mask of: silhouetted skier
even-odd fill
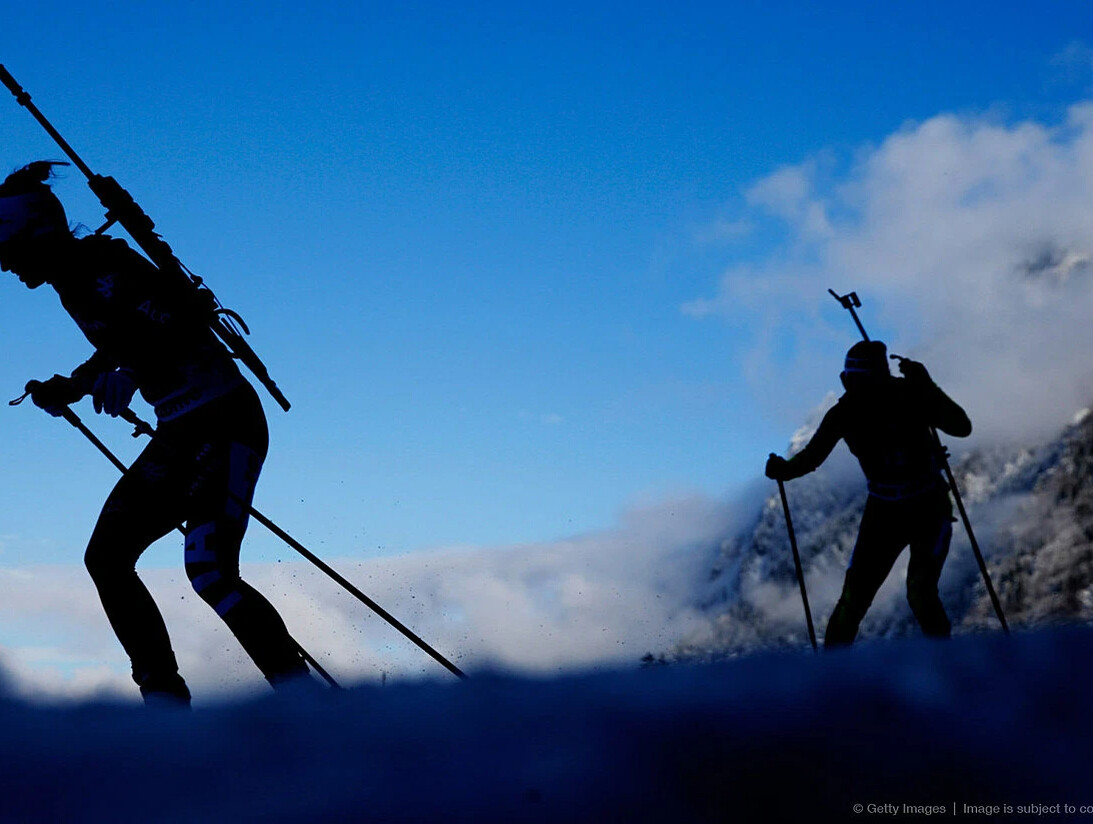
[[[923,632],[930,637],[949,638],[951,625],[938,595],[938,582],[952,536],[952,508],[946,484],[941,475],[942,464],[931,426],[959,438],[971,433],[971,424],[963,409],[937,387],[922,364],[905,358],[898,362],[903,380],[890,375],[885,344],[879,341],[860,341],[849,350],[841,377],[846,392],[826,414],[809,443],[788,461],[773,454],[765,466],[768,478],[786,481],[816,470],[842,438],[856,457],[867,479],[869,495],[842,591],[823,638],[825,647],[851,644],[875,595],[904,547],[911,545],[906,588],[908,601]]]
[[[269,445],[266,421],[258,396],[208,327],[209,310],[192,294],[173,290],[158,270],[121,240],[98,234],[77,238],[69,229],[63,207],[46,183],[55,164],[40,160],[10,175],[0,186],[0,268],[12,272],[32,290],[48,282],[96,351],[68,377],[54,376],[32,391],[33,403],[57,416],[68,405],[91,393],[96,411],[116,416],[126,409],[137,389],[157,413],[157,433],[108,496],[87,547],[85,561],[113,629],[132,662],[133,677],[145,699],[190,702],[189,690],[180,674],[163,619],[134,567],[146,547],[186,521],[185,569],[194,589],[221,617],[269,682],[276,687],[308,675],[307,665],[274,607],[239,577],[239,553],[248,518],[248,508]]]

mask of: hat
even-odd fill
[[[878,376],[890,376],[886,346],[882,341],[873,340],[871,341],[861,341],[853,345],[847,353],[844,365],[843,378],[866,378]]]

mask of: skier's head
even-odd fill
[[[845,360],[844,370],[839,377],[847,391],[868,390],[879,386],[891,376],[888,365],[886,345],[882,341],[873,340],[871,341],[861,341],[853,345],[847,353]]]
[[[45,281],[49,267],[50,250],[72,236],[63,207],[46,182],[51,177],[54,166],[67,164],[56,161],[36,161],[10,174],[0,185],[0,269],[13,272],[32,289]]]

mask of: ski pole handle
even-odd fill
[[[134,426],[133,438],[143,435],[154,436],[155,429],[130,409],[126,408],[120,414],[121,418]],[[26,383],[24,393],[19,397],[9,401],[9,406],[18,406],[27,398],[32,396],[44,382],[32,379]],[[61,416],[74,425],[78,425],[65,412],[69,413],[75,418],[75,414],[65,405]]]
[[[120,414],[121,418],[135,427],[132,437],[138,437],[141,435],[147,435],[150,437],[155,434],[155,429],[152,425],[140,418],[137,414],[127,407]]]
[[[51,381],[40,381],[32,379],[25,384],[23,395],[9,401],[9,406],[18,406],[29,396],[34,403],[55,417],[62,416],[61,409],[67,409],[68,404],[74,401],[75,397],[69,400],[57,399],[54,404],[47,406],[43,406],[34,400],[34,394]],[[70,380],[59,375],[56,375],[51,380]]]
[[[18,406],[40,386],[41,382],[36,380],[32,380],[27,382],[24,388],[25,390],[22,395],[9,401],[8,406]]]

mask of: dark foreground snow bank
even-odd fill
[[[197,710],[190,715],[109,704],[46,708],[0,700],[0,821],[188,822],[675,821],[865,820],[896,817],[875,805],[895,804],[901,818],[925,815],[904,805],[945,807],[936,817],[971,819],[964,805],[1013,805],[1061,805],[1074,806],[1073,819],[1093,822],[1093,781],[1093,629],[1046,634],[966,637],[942,645],[919,641],[863,645],[846,652],[819,656],[809,653],[757,656],[716,665],[668,667],[541,681],[479,675],[469,681],[357,689],[292,703],[279,696]],[[1019,816],[1020,820],[1063,818],[1059,815]]]

